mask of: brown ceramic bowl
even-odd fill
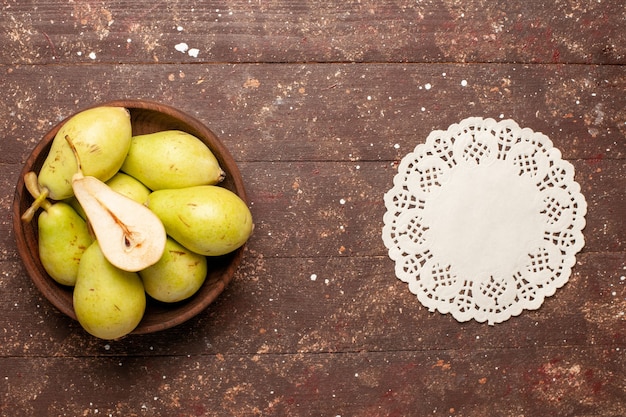
[[[35,285],[48,300],[61,311],[76,320],[72,299],[72,288],[60,285],[47,274],[40,261],[38,253],[38,235],[36,219],[25,225],[21,220],[21,215],[31,204],[33,199],[25,187],[23,177],[28,171],[39,171],[48,153],[55,134],[67,119],[66,118],[49,131],[34,149],[26,161],[17,183],[13,205],[13,225],[18,250],[28,274]],[[198,120],[169,106],[144,100],[122,100],[99,104],[125,107],[130,111],[133,131],[133,135],[146,134],[169,129],[182,130],[199,138],[212,150],[226,174],[226,178],[220,185],[234,192],[247,202],[244,186],[238,167],[229,152],[214,134]],[[211,258],[206,279],[203,285],[195,295],[188,299],[177,303],[168,304],[149,299],[144,318],[132,334],[144,334],[159,331],[178,325],[197,315],[216,299],[232,279],[243,255],[243,247],[230,254],[219,257]]]

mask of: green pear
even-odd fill
[[[172,239],[168,237],[163,255],[157,263],[139,272],[143,282],[146,293],[158,301],[167,302],[177,302],[188,298],[197,292],[205,280],[207,272],[207,257],[190,251]]]
[[[231,252],[240,247],[246,242],[253,230],[253,223],[251,214],[245,202],[236,194],[225,188],[212,185],[173,189],[168,189],[153,191],[147,200],[146,204],[161,220],[168,235],[191,251],[207,256],[218,256]]]
[[[77,170],[77,163],[72,151],[67,142],[66,136],[72,140],[82,162],[84,174],[88,176],[93,176],[103,181],[110,179],[120,168],[128,152],[132,135],[130,115],[127,109],[120,107],[95,107],[78,113],[67,120],[59,130],[52,142],[51,148],[43,164],[38,177],[42,192],[48,193],[49,198],[56,200],[61,200],[71,197],[73,193],[71,179]]]
[[[145,185],[135,178],[120,171],[111,178],[106,183],[111,189],[141,204],[145,203],[151,191]]]
[[[168,130],[149,134],[134,136],[131,140],[131,145],[121,170],[137,179],[152,190],[175,188],[182,188],[199,185],[213,185],[222,181],[225,175],[213,153],[203,142],[196,137],[183,131],[173,130]]]
[[[133,331],[142,319],[146,309],[146,295],[141,279],[136,272],[123,271],[113,266],[104,256],[96,240],[84,253],[80,261],[76,283],[73,294],[73,305],[78,321],[87,332],[98,338],[109,340],[119,339]]]
[[[52,203],[44,198],[40,206],[45,210],[38,216],[38,251],[41,263],[48,274],[57,282],[63,285],[71,286],[75,284],[79,263],[83,253],[93,242],[93,238],[86,223],[69,204],[62,202]],[[36,200],[42,198],[38,183],[36,172],[28,172],[24,177],[24,182],[27,189]]]
[[[44,268],[53,279],[63,285],[71,286],[75,284],[80,260],[84,252],[94,240],[90,233],[86,223],[69,204],[62,202],[53,203],[38,216],[38,241],[39,257]]]

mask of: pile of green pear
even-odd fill
[[[119,339],[135,330],[145,314],[148,296],[163,303],[176,303],[187,299],[197,292],[205,280],[211,258],[227,254],[239,248],[248,240],[253,230],[252,216],[246,204],[238,195],[218,185],[226,176],[211,150],[197,137],[178,130],[167,130],[133,137],[129,110],[125,108],[101,106],[79,112],[64,123],[53,139],[50,150],[39,172],[28,172],[24,178],[25,186],[35,201],[22,215],[23,222],[37,221],[39,258],[47,273],[61,285],[73,287],[73,306],[79,323],[90,335],[107,340]]]

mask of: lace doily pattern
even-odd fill
[[[451,126],[445,131],[433,131],[425,141],[402,159],[390,190],[384,196],[386,209],[382,236],[390,258],[395,261],[395,273],[429,310],[451,315],[460,322],[474,320],[491,324],[500,323],[527,310],[538,309],[546,297],[551,296],[568,281],[577,254],[585,244],[582,230],[585,226],[586,202],[574,177],[574,167],[563,159],[548,137],[509,120],[496,121],[492,119],[469,118]]]

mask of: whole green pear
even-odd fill
[[[41,212],[38,218],[38,247],[40,260],[45,270],[54,280],[63,285],[72,286],[76,283],[79,265],[82,255],[94,240],[90,233],[86,223],[68,203],[58,202],[44,207],[45,210]]]
[[[198,138],[185,132],[176,130],[167,130],[150,134],[138,135],[132,138],[128,154],[121,168],[122,171],[136,178],[152,190],[156,190],[172,188],[181,188],[199,185],[210,185],[217,184],[224,178],[224,174],[216,158],[209,148]]]
[[[128,334],[134,330],[143,317],[146,305],[146,296],[142,282],[137,272],[129,272],[118,269],[108,262],[101,251],[98,242],[94,242],[84,253],[80,262],[77,279],[73,294],[73,304],[78,321],[87,332],[98,338],[109,340],[118,339]]]
[[[71,197],[73,193],[71,182],[72,177],[78,170],[77,160],[67,141],[66,136],[71,139],[76,149],[81,161],[83,173],[88,176],[93,176],[103,181],[110,179],[120,168],[128,152],[132,135],[130,115],[127,109],[120,107],[101,106],[85,110],[73,116],[60,128],[52,142],[51,148],[37,177],[43,193],[46,189],[49,197],[54,200],[61,200]]]
[[[146,204],[161,220],[168,235],[188,249],[199,254],[207,256],[217,256],[229,253],[240,247],[247,241],[253,230],[253,221],[250,211],[244,201],[236,194],[225,188],[212,185],[173,189],[168,189],[153,191],[148,198]]]
[[[172,239],[168,237],[163,255],[157,263],[138,272],[143,282],[146,293],[158,301],[167,302],[177,302],[188,298],[197,292],[205,280],[207,272],[207,257],[190,251]]]
[[[120,171],[105,183],[113,190],[142,204],[146,201],[151,191],[143,183],[131,176]]]

